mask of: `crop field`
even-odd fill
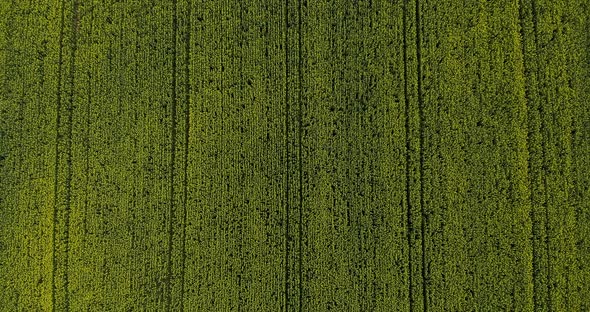
[[[590,311],[590,1],[583,0],[1,0],[0,5],[0,311],[311,311]]]

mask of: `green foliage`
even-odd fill
[[[587,1],[520,0],[322,1],[150,1],[0,0],[0,311],[473,311],[590,311],[590,97],[589,10]]]

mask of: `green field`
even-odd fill
[[[0,5],[0,311],[574,311],[590,311],[590,2],[586,0],[264,0],[1,0]]]

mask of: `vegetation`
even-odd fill
[[[523,0],[285,1],[12,0],[0,2],[0,311],[520,311],[590,311],[590,123],[590,9],[588,1]]]

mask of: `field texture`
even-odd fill
[[[0,5],[0,311],[590,311],[590,2],[586,0],[141,0],[1,0]]]

